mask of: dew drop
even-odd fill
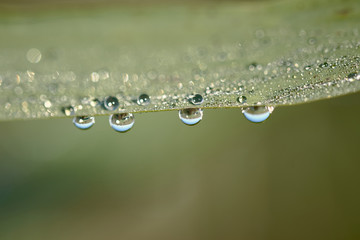
[[[312,45],[316,44],[317,41],[316,38],[309,38],[308,40],[308,44]]]
[[[45,108],[50,108],[52,105],[52,103],[48,100],[47,99],[44,103]]]
[[[202,120],[203,115],[203,111],[199,108],[186,108],[188,109],[183,109],[179,110],[179,117],[181,121],[185,124],[190,125],[194,125],[198,123]]]
[[[135,121],[132,113],[122,113],[118,114],[114,114],[109,117],[109,121],[110,125],[115,131],[122,132],[126,132],[130,130],[134,124]]]
[[[325,68],[329,67],[329,64],[326,62],[323,63],[318,66],[321,68]]]
[[[256,65],[257,64],[253,63],[249,65],[248,68],[250,71],[254,71],[256,67]]]
[[[360,74],[357,74],[356,72],[352,72],[354,73],[351,73],[348,75],[348,79],[351,81],[356,80],[360,80]]]
[[[306,67],[305,65],[304,70],[309,71],[313,68],[309,65],[307,66]]]
[[[199,94],[195,94],[195,95],[190,98],[189,97],[189,102],[194,105],[199,105],[203,103],[203,99],[202,95]]]
[[[75,115],[75,108],[72,106],[66,106],[68,107],[64,107],[63,106],[62,111],[66,116],[71,116]]]
[[[245,117],[250,121],[256,123],[260,123],[266,120],[274,110],[274,107],[268,106],[251,106],[253,107],[249,107],[242,109],[242,111]]]
[[[150,99],[149,95],[145,94],[141,94],[138,98],[137,100],[137,104],[140,105],[144,105],[142,106],[147,105],[150,103]]]
[[[242,104],[246,103],[247,102],[247,98],[244,96],[239,96],[237,99],[238,102]]]
[[[41,50],[39,50],[35,48],[31,48],[31,50],[30,48],[26,54],[26,57],[29,62],[32,63],[36,63],[40,62],[42,55],[40,51]]]
[[[78,117],[74,117],[73,120],[74,125],[78,128],[84,130],[91,128],[94,124],[95,122],[95,118],[91,116],[76,116]]]
[[[105,98],[104,103],[104,105],[103,103],[105,109],[111,111],[112,111],[116,110],[119,106],[119,102],[117,98],[113,96],[109,96]]]
[[[99,73],[95,72],[92,72],[90,76],[92,82],[98,82],[100,78],[100,77]]]

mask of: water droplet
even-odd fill
[[[141,94],[138,98],[137,100],[137,104],[140,105],[144,105],[142,106],[147,105],[150,103],[150,99],[149,95],[145,94]]]
[[[321,68],[325,68],[329,67],[329,64],[326,62],[323,63],[318,66]]]
[[[105,98],[104,103],[104,105],[103,103],[105,109],[111,111],[113,111],[117,109],[119,105],[119,102],[117,98],[113,96],[109,96]]]
[[[122,113],[118,114],[114,114],[109,117],[109,122],[111,127],[115,130],[119,132],[126,132],[130,130],[134,124],[135,121],[132,113]]]
[[[246,103],[247,99],[245,96],[239,96],[237,99],[238,102],[242,104]]]
[[[203,99],[202,95],[198,94],[195,94],[195,95],[189,98],[189,102],[194,105],[199,105],[203,103]]]
[[[203,111],[199,108],[186,108],[188,109],[183,109],[179,110],[179,117],[182,122],[188,125],[194,125],[198,123],[202,120],[203,115]]]
[[[352,72],[354,73],[350,73],[348,76],[348,79],[351,80],[360,80],[360,74],[359,74],[355,72]]]
[[[242,111],[245,117],[250,121],[255,123],[259,123],[265,121],[270,115],[273,112],[274,108],[275,107],[267,106],[251,106],[253,107],[249,107],[242,109]]]
[[[35,48],[31,48],[31,50],[30,48],[26,54],[26,57],[29,62],[32,63],[36,63],[40,62],[42,55],[40,51],[41,50],[39,50]]]
[[[98,82],[100,78],[100,77],[99,73],[95,72],[92,72],[90,76],[92,82]]]
[[[305,65],[304,70],[309,71],[313,68],[309,65],[307,66],[306,67]]]
[[[47,99],[44,103],[45,108],[50,108],[52,105],[52,103],[48,100]]]
[[[76,116],[78,117],[74,117],[73,120],[74,125],[78,128],[84,130],[91,128],[94,124],[95,122],[95,118],[91,116]]]
[[[256,68],[258,64],[254,62],[252,63],[248,66],[248,68],[250,71],[254,71]]]
[[[66,106],[68,107],[64,107],[63,106],[62,111],[66,116],[71,116],[75,115],[75,108],[72,106]]]
[[[105,80],[110,78],[110,74],[107,70],[103,69],[104,70],[99,70],[98,73],[101,80]]]
[[[309,38],[308,40],[308,44],[312,45],[316,44],[317,41],[316,38]]]

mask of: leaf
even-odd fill
[[[67,115],[97,115],[115,112],[139,112],[171,110],[194,107],[189,99],[196,94],[201,94],[204,100],[200,108],[237,107],[252,105],[269,105],[273,106],[297,104],[357,92],[360,88],[360,31],[358,25],[360,21],[360,1],[318,0],[309,2],[297,0],[281,2],[266,1],[260,2],[223,2],[179,3],[172,5],[162,2],[151,5],[119,4],[108,7],[86,8],[74,11],[66,7],[60,10],[45,8],[39,10],[16,7],[3,9],[0,19],[1,38],[0,44],[0,120],[60,117]],[[101,105],[106,96],[116,96],[120,102],[119,108],[114,111],[108,111]],[[138,104],[137,98],[142,94],[150,96],[150,104]]]

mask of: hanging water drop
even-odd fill
[[[110,125],[115,131],[122,132],[126,132],[130,130],[134,124],[135,121],[132,113],[122,113],[118,114],[114,114],[109,117],[109,121]]]
[[[183,109],[179,110],[179,117],[182,122],[188,125],[194,125],[198,123],[202,120],[203,115],[203,111],[199,108],[186,108],[188,109]]]
[[[195,94],[195,95],[189,98],[189,102],[194,105],[199,105],[203,103],[203,99],[202,95],[198,94]]]
[[[73,120],[74,125],[78,128],[84,130],[91,128],[94,124],[95,122],[95,118],[91,116],[76,116],[78,117],[74,117]]]
[[[245,117],[250,121],[256,123],[260,123],[266,120],[274,110],[274,107],[268,106],[251,106],[253,107],[248,107],[243,109],[242,111]]]
[[[112,96],[109,96],[105,98],[104,103],[104,108],[110,111],[113,111],[117,109],[119,105],[119,102],[117,98]]]
[[[149,95],[145,94],[141,94],[138,98],[137,100],[137,104],[140,105],[144,105],[142,106],[147,105],[150,103],[150,99]]]

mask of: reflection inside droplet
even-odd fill
[[[126,132],[130,130],[133,126],[135,121],[132,113],[122,113],[118,114],[114,114],[109,117],[109,122],[111,127],[115,130],[119,132]]]
[[[194,125],[198,123],[202,120],[203,115],[203,111],[199,108],[186,108],[188,109],[183,109],[179,110],[179,117],[182,122],[188,125]]]
[[[84,130],[91,128],[94,124],[95,122],[95,118],[91,116],[76,116],[78,117],[74,117],[73,120],[74,125],[78,128]]]
[[[251,106],[253,107],[249,107],[242,109],[242,111],[245,117],[250,121],[255,123],[259,123],[265,121],[270,115],[273,112],[274,108],[275,107],[267,106]]]

